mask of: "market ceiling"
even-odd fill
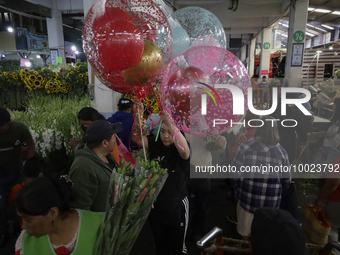
[[[190,6],[198,6],[207,9],[216,15],[221,22],[226,31],[226,34],[231,37],[242,37],[246,39],[253,35],[258,34],[262,28],[274,24],[278,19],[282,23],[288,25],[288,13],[291,0],[209,0],[167,0],[168,3],[178,9]],[[340,29],[340,0],[309,0],[309,11],[307,32],[314,32],[323,33],[331,31],[331,28]],[[4,6],[24,13],[47,17],[53,7],[53,0],[0,0],[0,6]],[[56,0],[56,8],[62,11],[63,15],[63,23],[68,26],[78,29],[82,29],[83,13],[83,0]],[[27,8],[30,4],[38,5],[39,8]],[[165,3],[161,0],[154,0],[157,4]],[[17,3],[19,2],[26,3],[26,9],[20,4]],[[278,27],[283,30],[287,27],[281,25]]]

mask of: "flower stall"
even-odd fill
[[[88,93],[88,72],[86,63],[80,63],[74,66],[70,65],[60,66],[54,66],[52,65],[44,67],[38,67],[34,69],[20,68],[19,66],[11,65],[11,68],[7,66],[2,66],[0,70],[0,106],[10,109],[25,108],[27,107],[27,101],[31,96],[50,95],[59,95],[63,97],[72,97],[76,95],[79,97]],[[12,69],[9,72],[7,69]]]

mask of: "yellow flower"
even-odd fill
[[[8,82],[10,82],[9,78],[7,81]]]
[[[20,86],[23,84],[19,83],[16,85]]]
[[[46,68],[42,68],[41,71],[43,72],[45,69]]]
[[[12,78],[14,76],[11,74],[9,74],[9,77]]]
[[[40,74],[37,78],[39,81],[43,80],[43,78]]]
[[[8,74],[7,72],[3,72],[3,73],[6,77]]]
[[[74,74],[73,70],[72,72],[71,70],[70,74]]]
[[[39,86],[41,85],[41,82],[39,80],[35,80],[34,85]]]
[[[54,85],[57,86],[58,84],[58,82],[54,82]]]
[[[53,92],[57,92],[57,89],[55,88],[53,88]]]
[[[50,94],[50,90],[45,91],[49,94]]]
[[[29,72],[29,69],[27,68],[24,69],[25,72]]]
[[[38,72],[36,71],[33,72],[35,73],[33,74],[38,75]]]
[[[79,77],[82,78],[83,76],[83,74],[79,74]]]
[[[32,88],[30,86],[26,85],[27,88],[31,91],[32,91]]]
[[[50,87],[46,84],[45,87],[47,89]]]
[[[36,78],[36,76],[32,75],[31,75],[28,77],[32,80],[35,80]]]
[[[18,79],[18,77],[16,76],[12,77],[15,79]]]
[[[36,85],[33,85],[32,88],[34,90],[38,89],[37,88]]]
[[[54,75],[52,77],[52,79],[56,80],[54,79],[58,78]]]

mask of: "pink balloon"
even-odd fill
[[[248,106],[247,97],[247,88],[251,87],[250,78],[245,68],[240,60],[232,53],[224,49],[211,46],[201,46],[199,47],[193,47],[178,55],[171,61],[165,70],[160,87],[160,94],[163,111],[171,118],[178,128],[184,132],[199,136],[212,136],[224,133],[233,126],[240,120],[244,113],[234,116],[233,109],[234,98],[230,90],[226,88],[218,88],[217,84],[232,85],[238,88],[244,96],[236,95],[235,100],[237,107],[243,107],[245,112]],[[202,96],[205,95],[207,100],[206,107],[206,115],[202,110]],[[184,71],[188,69],[191,70],[191,77],[186,77]],[[216,125],[216,119],[222,120]],[[191,63],[189,68],[187,63]]]

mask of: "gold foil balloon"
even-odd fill
[[[163,56],[162,52],[158,46],[154,43],[148,40],[144,40],[144,47],[142,57],[140,62],[133,66],[123,71],[124,75],[125,82],[144,83],[151,79],[155,76],[161,71],[163,64]]]

